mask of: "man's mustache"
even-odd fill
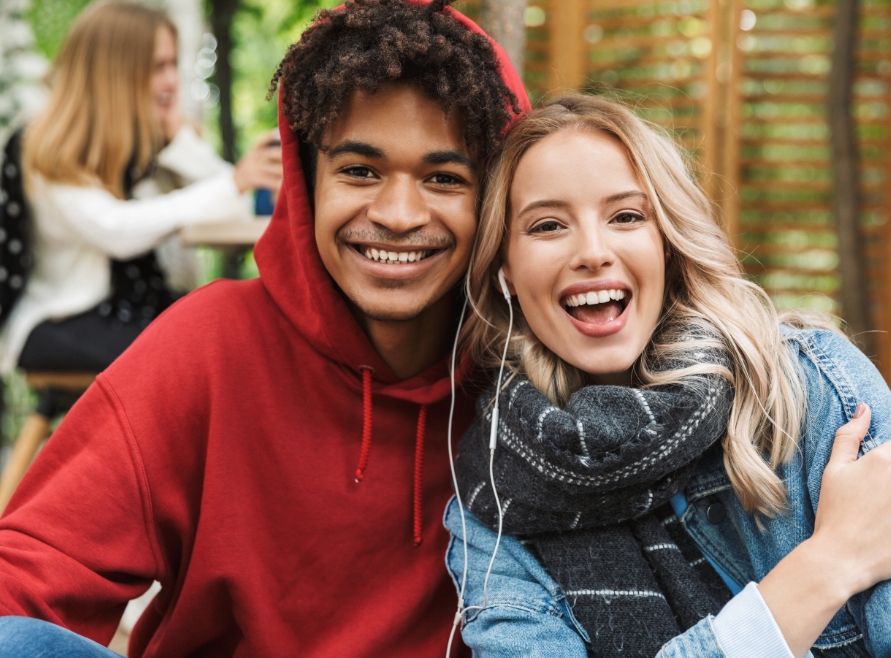
[[[344,228],[337,232],[337,239],[342,242],[353,243],[384,243],[394,246],[409,247],[414,246],[438,249],[450,248],[454,243],[454,236],[437,232],[422,231],[421,229],[404,233],[396,233],[382,227],[376,230]]]

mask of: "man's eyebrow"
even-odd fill
[[[477,164],[472,158],[462,151],[454,150],[443,150],[431,152],[425,155],[423,161],[427,164],[431,164],[435,165],[452,163],[464,166],[473,172],[477,172]]]
[[[328,150],[326,154],[329,160],[343,154],[350,154],[362,156],[373,159],[383,159],[385,156],[384,151],[367,143],[353,140],[347,140]]]
[[[649,202],[649,197],[641,191],[635,190],[631,190],[612,195],[606,198],[603,202],[606,205],[634,198]]]

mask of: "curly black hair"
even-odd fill
[[[486,36],[471,31],[445,10],[452,0],[434,0],[428,4],[398,0],[349,0],[343,8],[320,12],[315,22],[288,51],[272,79],[270,95],[279,87],[284,114],[289,125],[304,141],[321,150],[324,133],[335,122],[355,91],[373,94],[388,82],[407,82],[417,85],[423,93],[442,106],[448,117],[456,107],[464,116],[466,142],[477,157],[485,162],[499,146],[503,130],[512,118],[508,108],[518,115],[520,111],[517,98],[501,78],[495,52]]]

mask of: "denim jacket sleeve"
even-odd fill
[[[810,503],[809,514],[815,515],[818,503],[823,472],[829,459],[836,429],[851,419],[858,402],[865,401],[873,412],[868,435],[861,445],[861,455],[891,440],[891,391],[874,366],[858,349],[842,337],[827,331],[803,331],[792,334],[792,340],[798,344],[808,392],[806,427],[801,446],[806,476],[804,484]],[[869,655],[884,658],[891,658],[891,581],[886,581],[851,598],[846,607],[863,637],[863,642]],[[789,480],[795,479],[790,472]]]
[[[502,536],[485,594],[484,581],[497,536],[465,510],[464,517],[467,541],[467,570],[463,601],[465,606],[463,638],[476,658],[506,658],[519,655],[533,657],[586,658],[588,635],[574,617],[561,588],[516,537]],[[714,618],[708,617],[664,646],[656,658],[726,658],[718,645],[712,624]],[[446,559],[446,563],[460,596],[464,574],[464,548],[461,513],[454,497],[446,508],[445,525],[452,535]]]
[[[514,537],[502,536],[486,589],[484,581],[497,536],[468,512],[464,511],[464,525],[456,499],[452,498],[446,509],[444,524],[452,535],[446,558],[446,565],[454,581],[461,601],[463,582],[463,640],[472,650],[476,658],[508,658],[519,655],[535,658],[585,658],[587,634],[576,621],[559,587],[521,542]],[[462,526],[466,528],[467,565],[466,578],[464,574],[465,556]]]

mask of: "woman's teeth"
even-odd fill
[[[620,289],[610,289],[608,290],[593,291],[569,296],[564,300],[564,304],[571,307],[576,307],[584,305],[594,305],[611,301],[616,301],[624,299],[626,295],[625,291]]]
[[[431,255],[432,250],[401,252],[389,251],[362,247],[361,252],[365,257],[375,261],[389,264],[394,263],[416,262],[424,259]]]

